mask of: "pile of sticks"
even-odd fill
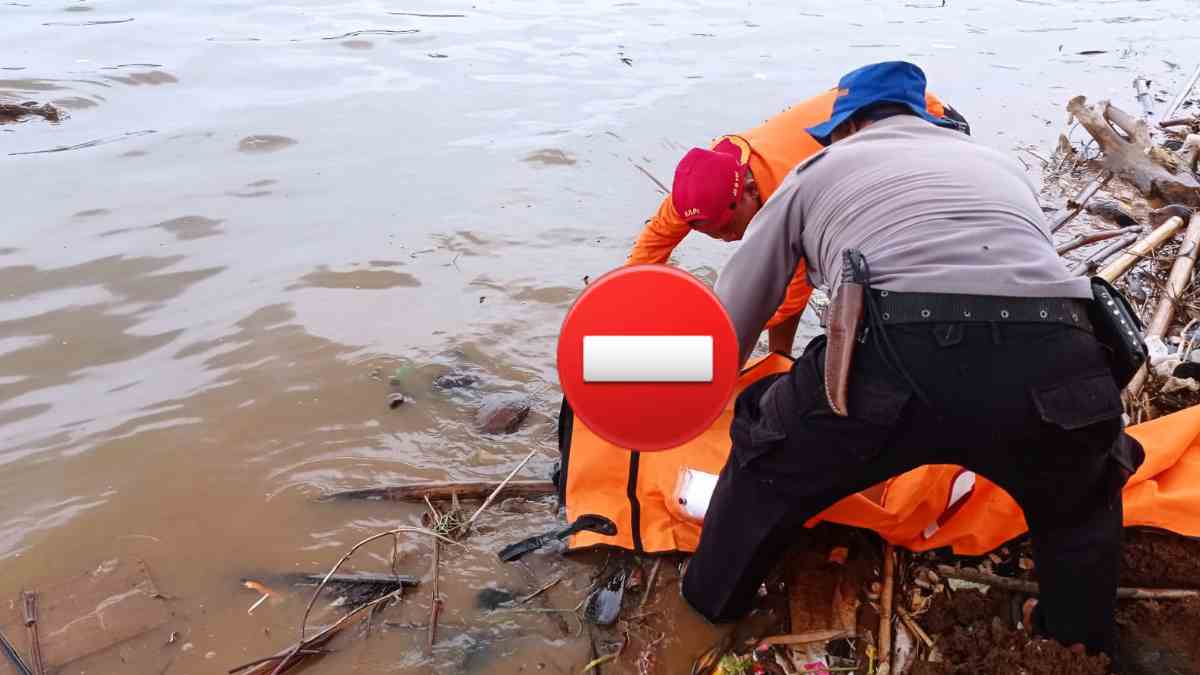
[[[1068,269],[1079,275],[1093,274],[1122,287],[1126,273],[1141,266],[1155,289],[1139,309],[1148,341],[1156,345],[1175,340],[1182,346],[1176,356],[1183,361],[1188,360],[1189,336],[1171,337],[1192,319],[1191,297],[1195,295],[1193,279],[1200,237],[1200,179],[1196,172],[1200,154],[1200,117],[1173,118],[1198,78],[1193,76],[1175,99],[1161,123],[1153,127],[1146,121],[1149,111],[1138,119],[1105,100],[1090,106],[1082,95],[1071,100],[1066,108],[1101,148],[1101,156],[1084,164],[1084,168],[1097,174],[1068,202],[1066,211],[1050,227],[1057,234],[1087,207],[1090,199],[1105,189],[1131,190],[1159,208],[1150,212],[1147,223],[1080,233],[1056,245],[1061,256],[1091,245],[1087,252],[1073,261]],[[1148,382],[1169,380],[1169,375],[1156,376],[1144,367],[1125,388],[1127,410],[1135,423],[1155,416],[1163,407],[1153,404],[1159,392]],[[1070,144],[1060,142],[1060,152],[1074,153]]]

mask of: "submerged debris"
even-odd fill
[[[485,398],[476,415],[476,427],[481,433],[496,434],[506,434],[516,432],[531,410],[531,398],[521,394],[511,393],[489,395]]]
[[[49,103],[40,105],[31,101],[19,104],[0,103],[0,123],[14,122],[26,116],[38,116],[50,122],[60,122],[63,116],[61,110]]]

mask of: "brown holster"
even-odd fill
[[[839,285],[826,316],[826,347],[824,381],[827,399],[833,412],[842,417],[848,416],[848,384],[854,349],[858,342],[859,327],[863,316],[865,295],[870,285],[865,260],[858,250],[843,251],[843,274]]]

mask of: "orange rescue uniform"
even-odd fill
[[[763,202],[773,194],[793,167],[817,152],[823,147],[807,133],[806,128],[822,123],[830,118],[837,90],[833,89],[798,104],[771,118],[761,125],[743,133],[719,138],[714,141],[713,146],[727,139],[742,149],[742,163],[748,163]],[[625,264],[665,264],[674,249],[691,230],[675,208],[670,194],[663,201],[655,215],[647,221]],[[802,260],[788,288],[784,301],[767,323],[770,328],[803,311],[813,290],[806,277],[806,267]],[[927,94],[928,111],[940,117],[944,115],[943,103],[931,94]]]

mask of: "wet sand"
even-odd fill
[[[68,112],[59,124],[32,117],[0,126],[0,182],[5,194],[0,254],[0,598],[80,574],[114,558],[147,560],[174,613],[160,633],[73,665],[62,672],[215,673],[291,644],[305,597],[299,594],[245,613],[258,596],[238,584],[244,576],[327,569],[353,542],[390,526],[419,523],[419,508],[390,504],[315,504],[326,491],[424,479],[498,479],[534,446],[543,450],[522,475],[545,478],[555,462],[554,419],[560,399],[552,360],[558,324],[584,283],[618,264],[661,196],[635,163],[665,181],[685,148],[749,126],[834,83],[841,72],[870,61],[905,57],[925,66],[933,89],[967,116],[977,137],[1040,168],[1018,145],[1049,149],[1063,125],[1065,101],[1080,92],[1134,109],[1132,79],[1141,74],[1172,93],[1195,64],[1189,2],[868,2],[674,4],[638,2],[533,5],[513,2],[438,5],[202,3],[0,3],[0,103],[49,102]],[[546,595],[551,607],[573,607],[588,586],[589,563],[533,555],[528,569],[498,564],[494,551],[556,522],[552,509],[490,515],[482,532],[443,565],[444,634],[432,658],[423,657],[424,631],[392,627],[323,660],[320,672],[577,672],[590,658],[588,644],[546,617],[487,614],[475,608],[475,592],[487,586],[523,591],[565,572],[570,579]],[[717,638],[667,588],[655,602],[672,617],[658,672],[678,672]],[[474,411],[485,393],[517,391],[533,397],[533,412],[515,435],[476,433]],[[711,281],[732,247],[691,238],[675,254],[679,265]],[[444,391],[431,385],[436,376],[464,367],[482,378],[476,390]],[[428,615],[428,589],[415,591],[389,620],[422,623]],[[404,572],[427,575],[430,545],[417,539],[404,544]],[[399,368],[411,403],[389,410],[387,378]],[[362,565],[387,566],[384,548]]]

